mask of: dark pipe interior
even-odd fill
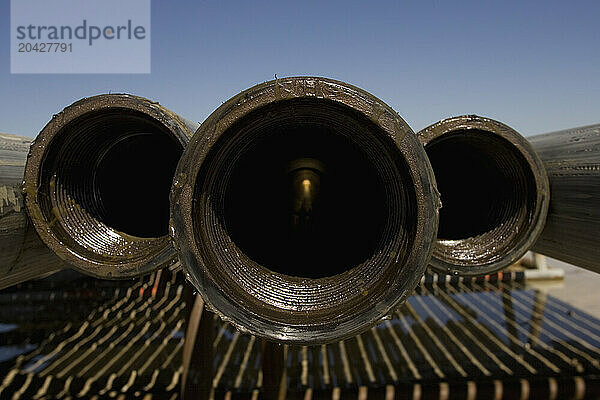
[[[151,127],[144,129],[140,126],[140,132],[131,132],[110,146],[99,161],[96,171],[95,184],[96,193],[101,205],[98,217],[101,221],[119,231],[138,237],[158,237],[168,234],[169,208],[169,192],[175,169],[181,153],[181,146],[168,135],[158,131],[153,132]]]
[[[361,150],[332,127],[314,122],[287,121],[280,124],[261,127],[259,132],[255,132],[260,138],[250,146],[236,162],[226,191],[225,222],[228,232],[238,247],[256,262],[271,270],[288,275],[315,278],[319,278],[339,274],[367,260],[375,252],[386,222],[386,204],[383,186],[376,170]],[[319,191],[306,220],[310,222],[299,228],[293,221],[295,214],[293,207],[295,193],[294,186],[296,177],[302,177],[304,172],[289,172],[289,165],[296,160],[306,158],[320,161],[325,171],[319,171]]]
[[[96,112],[92,111],[67,124],[53,139],[47,149],[41,169],[40,203],[46,219],[53,230],[67,244],[82,246],[93,252],[119,252],[114,249],[126,249],[124,243],[141,238],[156,238],[168,235],[169,203],[169,192],[176,165],[184,148],[164,125],[145,114],[127,109],[112,109]],[[141,250],[129,247],[127,252]],[[57,217],[60,223],[53,222]]]
[[[411,242],[414,228],[412,182],[397,148],[372,121],[349,107],[320,99],[297,99],[271,103],[236,121],[212,146],[198,174],[194,195],[194,227],[197,244],[206,258],[205,262],[237,277],[251,284],[263,274],[268,278],[271,270],[292,277],[319,278],[332,277],[363,265],[367,268],[381,268],[391,256],[400,264]],[[310,183],[311,191],[304,199],[307,203],[298,202],[304,179]],[[236,270],[249,263],[259,267],[257,274]],[[389,247],[398,246],[390,256]]]
[[[203,271],[191,270],[191,277],[196,282],[206,278],[211,292],[216,288],[232,300],[222,300],[220,312],[240,315],[242,319],[258,313],[262,321],[274,321],[261,326],[304,326],[355,324],[368,312],[382,313],[390,293],[397,293],[399,282],[412,282],[421,267],[407,263],[416,248],[419,208],[412,171],[395,138],[361,109],[324,98],[308,97],[273,101],[240,114],[238,108],[222,117],[227,124],[224,131],[209,118],[203,127],[214,135],[203,135],[195,161],[199,169],[196,175],[190,214],[194,239],[196,264]],[[176,214],[175,229],[183,221]],[[304,180],[308,180],[310,191],[304,191]],[[285,335],[280,327],[277,334]]]
[[[444,135],[428,144],[426,150],[434,171],[442,202],[438,234],[438,240],[462,240],[477,237],[498,230],[514,233],[530,221],[535,199],[535,183],[531,170],[522,156],[514,146],[501,137],[488,132],[476,130],[461,130]]]

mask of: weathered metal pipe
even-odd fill
[[[168,235],[169,205],[169,192],[176,165],[190,136],[197,125],[178,116],[157,103],[140,97],[124,94],[105,94],[80,100],[53,116],[32,144],[25,169],[24,188],[26,205],[31,219],[41,238],[58,256],[82,272],[96,277],[117,279],[138,276],[168,265],[177,260]]]
[[[432,165],[441,197],[440,224],[431,262],[433,268],[444,273],[466,275],[480,275],[494,272],[514,263],[532,247],[544,226],[549,200],[548,179],[542,163],[529,143],[512,128],[491,119],[471,115],[445,119],[424,129],[418,133]]]
[[[22,192],[23,173],[27,154],[32,139],[19,136],[0,133],[0,289],[37,277],[60,270],[67,265],[45,246],[32,226],[26,212]]]
[[[171,231],[188,277],[210,308],[242,330],[272,340],[297,343],[323,343],[356,335],[382,319],[403,302],[417,285],[429,260],[437,226],[438,198],[432,171],[424,151],[412,130],[391,108],[365,91],[341,82],[323,78],[297,77],[266,82],[242,92],[219,107],[201,126],[186,149],[178,166],[171,196]]]
[[[543,162],[547,172],[550,184],[550,203],[546,225],[533,250],[539,253],[600,273],[600,124],[587,126],[539,135],[528,138]]]

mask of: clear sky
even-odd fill
[[[417,131],[440,119],[461,114],[474,113],[498,119],[526,135],[600,122],[600,1],[485,1],[407,2],[298,1],[294,2],[166,0],[152,0],[152,74],[145,75],[11,75],[9,58],[10,28],[9,0],[0,0],[0,131],[34,137],[53,114],[79,98],[106,92],[129,92],[153,99],[189,119],[201,122],[220,104],[243,89],[277,76],[316,75],[343,80],[369,91],[389,104]]]

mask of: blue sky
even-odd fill
[[[53,114],[81,97],[108,92],[130,92],[155,100],[189,119],[202,121],[219,105],[238,92],[274,76],[317,75],[343,80],[369,91],[389,104],[417,131],[440,119],[459,114],[474,113],[498,119],[526,135],[600,122],[600,1],[555,1],[391,2],[309,1],[297,2],[158,0],[152,1],[152,74],[145,75],[11,75],[9,55],[10,35],[9,0],[0,0],[0,131],[34,137]]]

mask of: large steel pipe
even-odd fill
[[[533,246],[545,223],[549,198],[548,179],[542,163],[529,143],[512,128],[491,119],[470,115],[446,119],[430,126],[418,133],[433,167],[442,203],[437,241],[434,248],[431,264],[433,268],[443,273],[465,275],[476,275],[487,274],[501,269],[515,262]]]
[[[22,192],[23,173],[27,155],[32,139],[19,136],[0,133],[0,289],[62,269],[66,264],[45,246],[30,223],[25,208]]]
[[[408,125],[386,104],[362,90],[344,83],[323,78],[297,77],[266,82],[242,92],[219,107],[201,126],[186,149],[179,164],[172,190],[172,232],[188,277],[211,309],[244,331],[279,342],[322,343],[356,335],[382,319],[409,295],[418,283],[428,262],[436,232],[438,199],[431,168],[422,147]]]
[[[169,192],[176,165],[190,136],[197,125],[185,120],[157,103],[140,97],[124,94],[106,94],[83,99],[69,106],[54,116],[35,139],[27,160],[24,186],[26,205],[31,219],[41,238],[56,254],[79,270],[95,277],[116,279],[137,276],[171,264],[176,258],[168,233],[169,209]]]
[[[542,160],[547,171],[550,184],[550,205],[546,225],[533,249],[537,252],[600,273],[600,124],[565,130],[531,137],[530,141]]]

